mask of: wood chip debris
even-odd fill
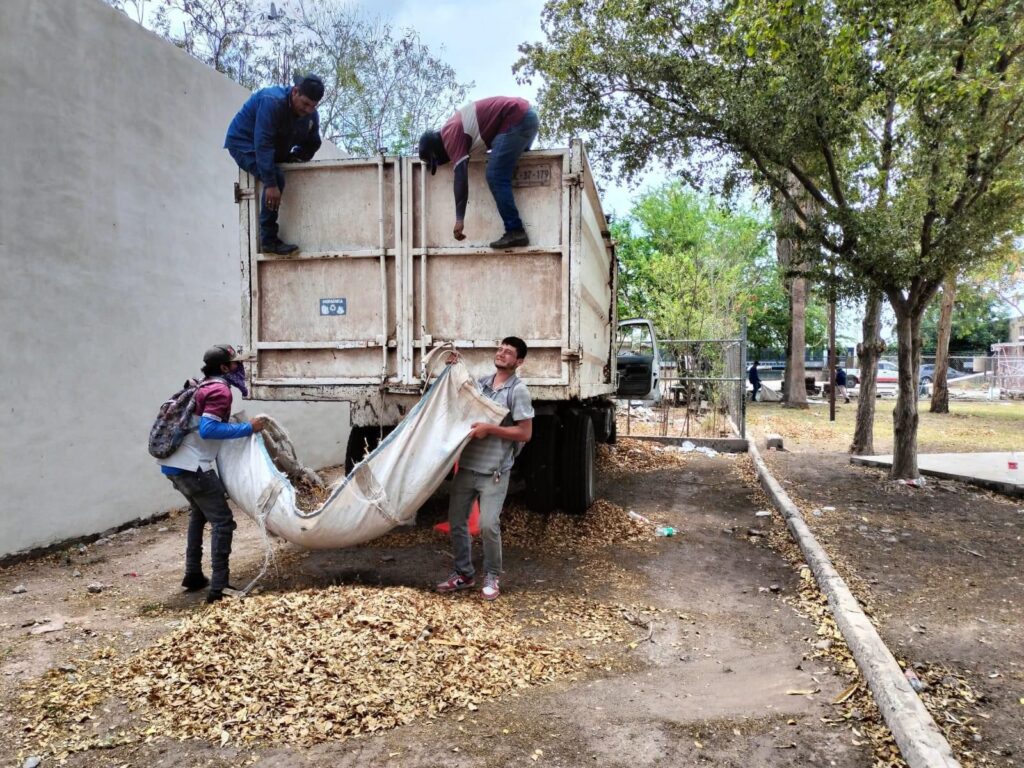
[[[293,483],[296,496],[296,506],[301,510],[305,512],[311,512],[320,508],[325,502],[329,496],[331,491],[330,487],[316,484],[307,479],[303,478]]]
[[[676,468],[687,463],[693,454],[676,451],[658,450],[664,447],[655,442],[622,437],[613,445],[601,444],[597,446],[596,466],[599,472],[615,477],[630,474]]]
[[[639,635],[625,618],[627,614],[650,626],[655,607],[608,605],[556,592],[513,592],[494,605],[469,596],[443,596],[406,587],[338,587],[225,601],[187,618],[176,631],[126,660],[107,648],[92,659],[76,660],[78,675],[53,670],[25,687],[20,698],[20,727],[26,748],[59,756],[100,746],[102,740],[130,743],[167,735],[180,739],[199,738],[218,743],[310,744],[380,731],[452,711],[477,709],[482,703],[509,693],[576,675],[595,665],[607,670],[610,656],[624,653]],[[93,713],[121,701],[136,713],[122,730],[113,733],[92,729]]]

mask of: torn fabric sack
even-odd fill
[[[218,472],[231,499],[266,531],[310,549],[343,548],[369,541],[400,525],[412,525],[419,508],[445,479],[469,437],[471,425],[476,422],[499,424],[508,411],[483,396],[461,360],[446,367],[403,421],[333,490],[320,508],[306,513],[297,506],[295,490],[287,476],[276,468],[258,432],[247,439],[224,441],[218,455]]]

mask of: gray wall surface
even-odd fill
[[[238,171],[222,145],[227,125],[248,92],[97,0],[4,0],[0,5],[0,137],[4,198],[0,206],[0,440],[0,556],[90,533],[185,505],[145,450],[148,431],[160,403],[200,368],[203,351],[213,343],[241,343],[238,213],[232,194]],[[235,410],[272,414],[286,425],[305,464],[323,466],[342,462],[349,428],[348,407],[342,403],[245,403],[236,393]]]

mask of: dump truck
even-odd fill
[[[582,143],[574,140],[569,147],[529,151],[521,156],[512,185],[531,245],[499,252],[487,246],[503,229],[485,179],[485,159],[469,162],[470,196],[462,242],[453,238],[454,198],[450,167],[430,176],[418,158],[389,155],[282,165],[287,182],[279,217],[282,234],[302,248],[288,257],[259,253],[258,206],[260,184],[243,171],[238,182],[242,287],[242,328],[247,337],[252,398],[270,400],[329,400],[349,403],[351,427],[346,462],[350,468],[403,418],[424,392],[432,375],[423,362],[438,345],[453,344],[475,376],[493,372],[493,355],[503,336],[524,338],[530,351],[519,373],[529,388],[536,413],[532,438],[516,463],[530,507],[581,513],[593,503],[596,443],[615,441],[617,263],[608,225]]]

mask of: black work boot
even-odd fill
[[[524,247],[529,245],[529,240],[525,230],[521,229],[506,231],[503,236],[497,240],[490,243],[490,247],[496,249],[504,249],[518,247]]]
[[[293,253],[298,250],[298,246],[294,244],[285,243],[276,237],[265,242],[261,243],[260,252],[265,254],[286,255]]]
[[[209,580],[201,573],[194,573],[190,574],[186,574],[181,584],[187,592],[193,592],[201,590],[205,588],[209,585]]]
[[[231,585],[228,585],[222,589],[210,589],[206,598],[206,603],[210,604],[218,602],[225,597],[225,590],[229,590],[233,592],[238,592],[239,590],[235,587]]]

